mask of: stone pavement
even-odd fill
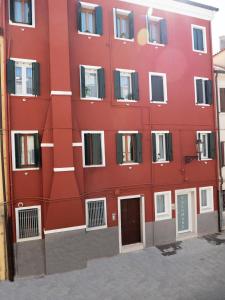
[[[99,259],[90,261],[86,269],[68,273],[52,275],[40,278],[18,279],[13,283],[7,282],[0,283],[0,300],[70,300],[150,300],[172,299],[187,300],[225,300],[225,234],[221,234],[188,240],[164,247],[156,248],[152,247],[141,251],[125,254],[110,258]]]

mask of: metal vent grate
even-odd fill
[[[106,225],[105,216],[105,201],[103,200],[99,200],[97,201],[93,201],[87,202],[87,208],[88,218],[87,227],[90,228],[105,226]]]
[[[23,239],[33,238],[38,237],[42,234],[40,233],[39,214],[39,208],[31,208],[27,209],[26,208],[18,210],[18,237],[20,240]]]

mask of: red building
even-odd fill
[[[217,167],[215,145],[215,123],[212,87],[213,70],[210,22],[217,9],[187,0],[143,0],[141,6],[138,0],[117,1],[91,0],[82,2],[71,0],[66,1],[56,0],[10,0],[6,15],[7,53],[7,80],[11,159],[10,164],[12,185],[11,196],[14,225],[13,229],[16,271],[19,276],[35,274],[60,272],[85,267],[88,260],[98,257],[110,256],[155,245],[166,244],[189,237],[216,232],[218,228],[217,197]]]

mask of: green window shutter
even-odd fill
[[[40,64],[35,62],[36,63],[32,63],[32,77],[33,91],[33,95],[38,96],[40,95]]]
[[[142,163],[143,159],[142,158],[142,134],[140,133],[136,134],[135,133],[136,147],[136,157],[135,162]]]
[[[221,159],[220,163],[221,167],[224,167],[225,165],[225,142],[221,142]]]
[[[81,74],[80,76],[81,80],[81,94],[82,98],[86,98],[86,93],[85,78],[85,67],[81,66],[80,70]]]
[[[151,42],[151,21],[149,17],[147,17],[147,21],[148,35],[148,41]]]
[[[40,138],[39,134],[34,134],[34,145],[35,159],[35,163],[36,167],[40,167],[41,165],[41,158],[40,143]]]
[[[123,135],[121,134],[116,134],[116,144],[117,150],[116,148],[117,158],[117,164],[122,164],[123,162],[123,146],[122,139]]]
[[[215,159],[216,153],[216,140],[215,133],[213,132],[209,134],[208,135],[208,148],[209,158],[214,159]]]
[[[194,28],[193,31],[194,45],[194,49],[197,50],[198,50],[198,33],[196,28]]]
[[[7,62],[7,89],[9,94],[15,94],[15,61],[9,59]]]
[[[13,22],[15,22],[15,17],[14,2],[16,0],[10,0],[10,20]]]
[[[200,29],[196,29],[197,33],[197,47],[199,47],[195,50],[204,51],[204,47],[203,36],[203,31]]]
[[[104,99],[105,97],[105,73],[104,68],[100,68],[102,69],[98,69],[98,94],[99,98]]]
[[[20,134],[16,134],[14,135],[15,143],[15,158],[16,168],[21,168],[21,156],[22,150],[21,139],[22,135]]]
[[[165,100],[164,97],[164,89],[163,78],[162,76],[152,75],[151,78],[152,97],[152,101],[156,101],[163,102]]]
[[[102,163],[102,151],[101,138],[101,134],[92,134],[92,143],[93,159],[93,165],[101,165]]]
[[[213,100],[212,86],[212,82],[211,80],[207,80],[206,82],[205,80],[205,87],[206,103],[208,104],[212,104]]]
[[[129,39],[133,39],[134,37],[134,16],[133,12],[131,12],[128,17],[129,19]]]
[[[114,74],[114,87],[115,99],[121,99],[121,92],[120,77],[120,71],[116,71],[115,69]]]
[[[172,137],[172,133],[168,133],[167,135],[166,133],[166,160],[169,161],[173,161],[173,148]]]
[[[84,136],[84,140],[85,154],[85,165],[87,165],[87,166],[92,164],[91,150],[92,148],[92,135],[88,133],[87,132]]]
[[[165,19],[161,19],[163,20],[160,20],[160,39],[161,43],[165,45],[168,44],[167,29],[167,21]]]
[[[82,31],[82,27],[81,12],[82,6],[80,2],[78,2],[77,5],[77,29],[78,31]]]
[[[32,0],[30,0],[28,3],[28,24],[31,25],[32,25],[32,8],[33,10],[32,5]]]
[[[152,158],[153,162],[156,162],[157,160],[156,145],[156,134],[154,133],[152,133]]]
[[[135,72],[131,74],[132,80],[132,99],[135,100],[139,100],[139,83],[138,74],[139,73]]]
[[[202,103],[204,102],[203,95],[203,80],[201,79],[197,79],[196,82],[196,87],[197,99],[197,103]]]
[[[102,35],[103,33],[103,15],[102,8],[101,6],[97,6],[95,9],[96,25],[96,34]]]

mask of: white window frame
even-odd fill
[[[117,12],[119,15],[123,15],[127,16],[133,11],[125,10],[121,9],[113,8],[113,12],[114,26],[114,39],[125,41],[132,42],[134,42],[134,38],[132,39],[123,38],[117,37],[117,22],[116,18],[117,16]]]
[[[95,66],[85,65],[80,65],[80,72],[79,70],[80,74],[80,98],[81,100],[94,101],[102,101],[103,99],[104,98],[94,97],[88,97],[86,98],[82,97],[82,89],[81,72],[81,67],[84,67],[85,69],[85,73],[86,71],[86,69],[94,71],[96,71],[97,75],[97,91],[99,95],[98,86],[98,75],[97,70],[101,69],[103,67],[99,66]]]
[[[120,72],[121,75],[121,73],[125,73],[129,74],[130,78],[131,92],[132,94],[133,92],[132,79],[131,75],[133,74],[131,73],[136,73],[136,70],[122,69],[116,68],[115,70]],[[119,102],[129,102],[134,103],[138,102],[137,100],[129,99],[116,99],[118,103]],[[120,92],[121,94],[121,89]]]
[[[136,131],[118,131],[118,134],[128,135],[137,134],[140,132]],[[123,163],[119,165],[121,166],[138,165],[141,163],[135,162],[130,162],[128,163]],[[123,140],[122,142],[122,147],[123,145]]]
[[[81,132],[82,138],[82,152],[83,168],[91,168],[104,167],[106,166],[105,151],[105,140],[104,131],[83,131]],[[100,165],[85,165],[85,142],[84,135],[89,133],[92,134],[100,134],[101,136],[101,141],[102,159],[102,164]]]
[[[169,131],[152,131],[152,135],[153,133],[156,134],[156,153],[160,152],[159,151],[159,145],[158,136],[160,135],[164,135],[164,150],[165,160],[159,159],[157,157],[157,161],[153,163],[161,163],[159,164],[166,163],[170,163],[170,161],[167,161],[166,158],[166,140],[165,135],[169,133]]]
[[[206,27],[200,26],[195,24],[191,24],[192,40],[192,48],[193,52],[201,53],[203,54],[207,54],[207,42],[206,31]],[[203,39],[204,49],[203,51],[194,49],[194,29],[198,29],[202,30],[203,35]]]
[[[16,227],[16,238],[17,242],[24,242],[33,240],[37,240],[42,239],[42,227],[41,210],[41,206],[39,205],[35,206],[27,206],[19,207],[15,208]],[[35,237],[25,238],[19,238],[19,221],[18,212],[22,210],[30,209],[34,209],[37,208],[38,210],[38,222],[39,236]]]
[[[161,47],[165,47],[165,44],[163,44],[155,42],[150,42],[149,36],[150,38],[149,26],[148,22],[152,20],[153,21],[158,22],[164,18],[153,16],[148,15],[146,16],[146,20],[147,36],[147,44],[152,45],[158,47],[158,46]]]
[[[194,83],[195,99],[195,104],[198,106],[210,106],[210,104],[205,103],[206,101],[206,97],[205,90],[203,90],[203,97],[204,99],[203,98],[204,102],[202,103],[198,103],[197,100],[197,85],[196,81],[200,79],[203,81],[205,81],[209,80],[208,78],[204,77],[200,77],[194,76]]]
[[[94,11],[96,7],[100,6],[99,5],[91,3],[84,2],[80,2],[82,8],[84,8],[89,9]],[[78,34],[89,36],[98,37],[102,36],[100,34],[92,33],[83,32],[79,30],[78,29]],[[96,20],[95,21],[96,23]]]
[[[19,63],[24,63],[31,64],[37,62],[36,60],[26,59],[14,58],[10,58],[10,60],[12,60],[16,63],[14,64]],[[31,94],[25,94],[21,93],[23,94],[10,94],[10,96],[21,97],[36,97],[35,95]],[[23,79],[22,81],[22,86],[24,86]],[[15,81],[15,86],[16,84],[16,79]],[[25,88],[22,89],[25,90]],[[14,75],[15,77],[15,74]],[[33,74],[32,75],[33,77]]]
[[[12,156],[12,167],[13,171],[26,171],[37,170],[41,169],[39,167],[23,168],[16,168],[16,159],[15,138],[15,134],[38,134],[38,130],[26,131],[28,130],[23,131],[25,130],[16,131],[15,130],[11,131],[11,138]]]
[[[166,104],[168,103],[168,99],[167,82],[167,77],[166,73],[149,72],[149,88],[150,98],[150,102],[156,104]],[[164,97],[164,101],[154,101],[152,98],[152,76],[161,76],[163,79],[163,83]]]
[[[171,202],[172,200],[171,191],[165,191],[161,192],[155,192],[154,195],[155,213],[155,221],[157,221],[168,220],[172,218],[172,206]],[[157,213],[157,196],[161,196],[159,195],[164,195],[165,203],[165,212],[161,213]]]
[[[225,112],[221,112],[221,102],[220,93],[220,89],[225,89],[225,80],[219,80],[218,85],[218,97],[219,101],[218,108],[219,113],[223,115],[225,114]]]
[[[100,198],[96,198],[88,199],[85,200],[85,213],[86,227],[86,231],[92,231],[97,230],[104,229],[108,227],[107,222],[107,215],[106,198],[104,197]],[[88,203],[91,202],[96,202],[98,201],[104,201],[104,209],[105,221],[105,225],[101,226],[93,227],[89,228],[88,225]]]
[[[199,195],[200,207],[200,211],[201,215],[203,213],[213,212],[214,210],[214,191],[213,186],[209,186],[205,187],[200,187],[199,190]],[[205,190],[207,191],[207,206],[202,206],[202,202],[201,191],[202,191]]]
[[[211,131],[197,131],[197,140],[198,138],[199,133],[200,135],[205,134],[205,135],[210,134],[213,132]],[[203,161],[212,160],[211,158],[207,157],[206,157],[201,154],[201,159],[199,159],[199,161]],[[207,153],[209,157],[208,148],[208,135],[207,137]]]
[[[8,10],[9,20],[9,24],[13,26],[25,27],[30,28],[35,28],[35,24],[36,26],[35,21],[36,21],[35,18],[35,0],[31,0],[32,2],[32,25],[20,23],[16,23],[11,21],[10,16],[10,0],[8,0]]]

